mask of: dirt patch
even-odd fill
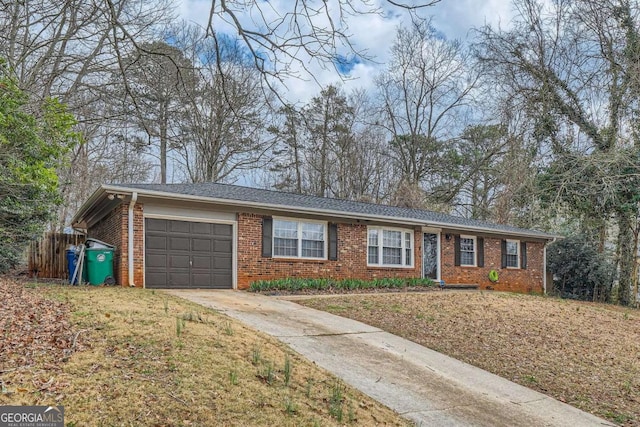
[[[640,311],[607,305],[514,294],[483,292],[431,292],[419,294],[364,295],[301,300],[297,303],[361,321],[380,328],[489,371],[582,409],[626,426],[640,426]]]
[[[147,290],[122,288],[51,286],[26,287],[10,280],[5,290],[23,299],[20,316],[39,316],[39,310],[48,310],[58,316],[30,324],[36,337],[62,336],[66,347],[45,352],[39,357],[31,357],[36,351],[25,352],[26,347],[14,347],[13,354],[28,354],[24,360],[17,356],[6,364],[29,362],[28,368],[0,373],[3,388],[0,394],[0,405],[64,405],[67,425],[159,425],[184,426],[311,425],[408,425],[407,421],[389,409],[346,385],[270,337],[260,334],[221,314],[181,299]],[[19,341],[24,328],[4,332],[11,342]],[[51,334],[52,324],[65,324],[61,334]],[[76,340],[74,353],[65,358],[64,348],[71,348]]]

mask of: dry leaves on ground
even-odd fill
[[[0,373],[28,368],[36,364],[46,363],[54,366],[67,357],[74,342],[75,334],[69,320],[69,306],[61,302],[46,299],[31,289],[18,285],[11,279],[0,277],[0,331],[2,335],[0,342]]]
[[[48,401],[58,400],[67,384],[58,378],[64,363],[74,351],[83,348],[78,339],[80,331],[76,331],[69,319],[70,309],[68,304],[43,297],[34,284],[28,285],[11,278],[0,276],[0,355],[0,404],[15,400],[12,396],[21,395],[40,395]]]
[[[424,294],[375,295],[321,298],[296,302],[358,320],[391,332],[539,391],[572,405],[623,425],[640,427],[640,311],[607,305],[512,294],[484,292],[432,292]]]

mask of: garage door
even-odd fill
[[[149,288],[197,288],[228,289],[233,287],[232,258],[232,226],[228,224],[219,224],[146,218],[145,223],[145,286]]]

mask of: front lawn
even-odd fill
[[[361,321],[380,328],[489,371],[609,420],[628,426],[640,426],[640,311],[607,305],[515,294],[487,292],[444,292],[421,294],[363,295],[318,298],[295,301],[301,304]]]
[[[0,374],[0,405],[64,405],[67,426],[117,425],[147,426],[242,426],[408,425],[407,421],[389,409],[351,388],[273,339],[243,326],[237,321],[193,303],[158,292],[138,289],[21,284],[0,276]]]

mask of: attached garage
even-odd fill
[[[231,224],[174,220],[155,218],[145,218],[145,288],[170,288],[233,289],[233,229]]]

